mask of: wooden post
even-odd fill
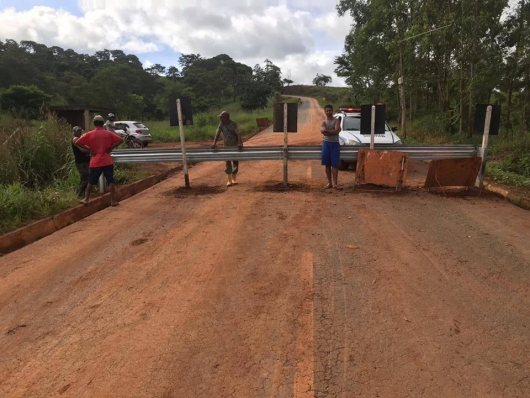
[[[182,156],[183,166],[185,181],[185,187],[189,189],[190,187],[188,172],[186,152],[185,141],[183,126],[183,120],[182,116],[181,103],[180,99],[177,99],[177,108],[179,124],[180,133],[180,137]]]
[[[284,138],[284,148],[283,171],[283,183],[284,187],[288,187],[288,138],[287,125],[288,119],[287,115],[288,109],[287,103],[284,103]]]
[[[482,159],[477,181],[478,188],[482,189],[483,185],[483,181],[485,173],[486,162],[487,150],[488,145],[490,128],[492,111],[492,107],[490,104],[487,108],[484,129],[483,140],[481,149],[480,153]]]
[[[86,132],[90,131],[90,127],[91,123],[90,118],[90,113],[89,109],[85,109],[84,112],[84,126],[85,132]]]

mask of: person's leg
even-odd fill
[[[341,189],[342,188],[338,186],[338,168],[332,167],[331,166],[331,171],[333,183],[333,187],[337,189]]]
[[[80,199],[80,203],[87,204],[89,203],[91,193],[94,186],[98,184],[99,176],[100,176],[102,172],[102,168],[95,167],[97,168],[90,168],[89,171],[89,182],[87,186],[85,198],[81,200]]]
[[[332,178],[332,172],[331,174],[332,169],[331,166],[327,166],[326,164],[325,168],[327,180],[328,182],[325,188],[331,188],[333,187]]]
[[[338,170],[340,159],[340,144],[338,143],[333,143],[330,146],[331,167],[332,183],[334,188],[336,189],[340,189],[342,188],[338,186]]]
[[[327,177],[328,182],[326,186],[325,187],[326,189],[331,188],[333,187],[331,176],[331,161],[329,148],[329,144],[327,141],[323,141],[322,144],[322,157],[321,164],[325,166],[326,177]]]
[[[237,184],[236,180],[236,176],[238,172],[239,161],[233,161],[232,173],[231,178],[232,176],[232,182],[233,184]]]
[[[114,171],[114,167],[113,165],[110,165],[103,167],[103,172],[106,180],[109,186],[110,197],[111,201],[111,206],[115,206],[119,205],[119,203],[115,198],[115,190]]]
[[[232,186],[233,185],[232,178],[232,162],[230,161],[226,161],[226,166],[225,173],[227,174],[227,178],[228,180],[226,185],[228,186]]]
[[[80,183],[79,183],[77,188],[76,193],[78,197],[84,197],[87,188],[89,176],[89,167],[88,163],[76,163],[76,167],[78,171],[80,178]]]
[[[111,201],[111,206],[116,206],[120,203],[115,199],[115,183],[110,183],[109,185],[109,189]]]

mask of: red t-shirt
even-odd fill
[[[111,155],[107,151],[110,147],[118,142],[121,138],[116,134],[106,130],[102,127],[96,127],[95,129],[81,136],[76,142],[76,144],[80,144],[88,146],[93,154],[90,161],[90,167],[102,167],[114,164]]]

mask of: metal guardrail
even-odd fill
[[[219,148],[214,150],[209,148],[186,148],[187,161],[191,163],[210,161],[220,161],[235,160],[242,161],[265,160],[284,160],[284,146],[266,146],[256,147],[246,146],[241,150],[226,148]],[[456,158],[466,158],[478,156],[478,148],[473,145],[375,145],[375,149],[404,152],[409,154],[409,160],[426,160]],[[146,148],[142,149],[128,149],[116,150],[111,154],[116,163],[181,162],[182,162],[182,153],[180,148]],[[321,158],[321,145],[317,146],[288,146],[287,155],[289,160],[317,160]],[[369,149],[369,146],[341,146],[341,159],[348,161],[353,161],[357,159],[359,149]]]

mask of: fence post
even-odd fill
[[[287,125],[288,119],[287,115],[288,109],[287,103],[284,103],[284,124],[283,122],[284,128],[284,148],[283,171],[283,183],[284,187],[288,187],[288,138]]]
[[[185,187],[189,189],[190,187],[187,162],[185,142],[185,137],[183,128],[183,124],[181,104],[180,97],[177,100],[177,109],[179,122],[180,136],[181,148],[182,154],[183,166],[185,182]]]
[[[486,163],[487,149],[488,145],[490,128],[492,112],[492,107],[490,104],[487,108],[484,129],[483,139],[482,146],[480,151],[480,155],[482,159],[477,182],[478,188],[483,189],[483,182],[485,173]]]

